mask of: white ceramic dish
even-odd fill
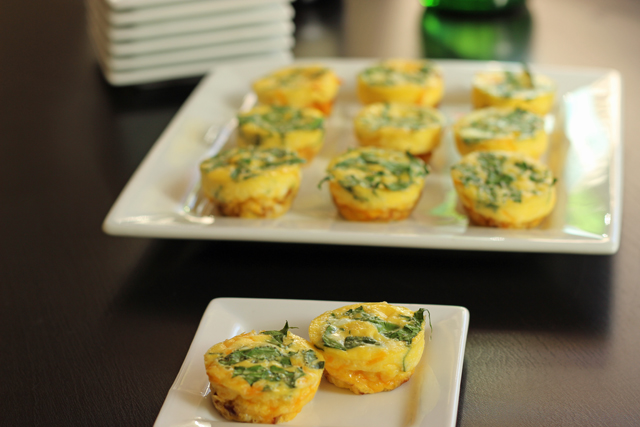
[[[207,14],[222,13],[229,11],[246,11],[252,8],[277,3],[288,3],[290,0],[208,0],[181,2],[166,4],[145,8],[138,8],[119,10],[114,10],[109,7],[105,0],[93,0],[94,6],[102,13],[109,25],[116,26],[122,26],[146,22],[159,22],[184,17],[195,17]]]
[[[106,4],[111,8],[117,10],[123,10],[138,9],[142,8],[160,6],[164,5],[173,4],[204,1],[202,0],[106,0]],[[216,0],[204,0],[205,1],[218,1]]]
[[[107,0],[107,4],[113,9],[135,9],[139,8],[152,7],[160,5],[172,4],[177,3],[183,3],[190,0]],[[199,0],[191,0],[194,1],[201,1]]]
[[[230,66],[236,64],[260,64],[266,61],[272,61],[287,62],[292,60],[292,53],[288,50],[286,51],[261,53],[253,55],[248,55],[239,57],[210,59],[180,64],[120,71],[116,71],[106,68],[101,64],[102,71],[107,81],[114,86],[136,85],[154,83],[171,80],[203,76],[213,68],[220,66]]]
[[[550,75],[557,83],[560,97],[556,113],[547,119],[552,144],[546,159],[558,180],[558,202],[552,214],[540,227],[530,230],[508,230],[471,226],[456,205],[456,198],[448,172],[450,165],[459,158],[449,132],[445,135],[431,162],[432,170],[420,202],[409,220],[393,223],[360,223],[345,221],[338,216],[326,188],[318,191],[317,186],[331,157],[356,144],[351,122],[360,107],[355,96],[355,76],[373,60],[317,59],[338,72],[343,82],[334,113],[328,121],[325,146],[313,163],[305,168],[301,189],[289,213],[275,220],[248,220],[207,216],[186,201],[199,181],[198,164],[208,152],[202,136],[211,126],[221,126],[233,116],[254,79],[284,64],[280,62],[265,63],[261,66],[222,68],[203,80],[154,146],[116,202],[102,226],[110,234],[148,237],[269,241],[343,244],[474,250],[614,254],[619,247],[622,205],[622,143],[620,135],[620,76],[615,70],[533,66],[534,71]],[[444,73],[447,90],[440,109],[451,121],[470,109],[470,83],[474,72],[483,69],[519,65],[464,61],[439,61]]]
[[[254,7],[248,10],[243,9],[221,13],[204,14],[193,17],[179,18],[160,22],[144,23],[137,23],[121,27],[117,27],[110,25],[102,11],[96,7],[94,2],[87,2],[87,19],[89,27],[96,27],[107,41],[111,43],[121,42],[125,43],[163,37],[203,33],[237,27],[248,26],[279,22],[290,21],[294,14],[294,10],[288,3],[277,3]]]
[[[113,71],[121,71],[161,66],[186,64],[193,61],[213,60],[223,58],[233,58],[269,52],[290,50],[294,44],[294,38],[290,35],[249,40],[245,40],[213,45],[201,46],[186,48],[164,52],[160,52],[136,55],[118,56],[110,56],[103,45],[98,45],[97,52],[104,67]]]
[[[463,307],[413,304],[400,304],[412,310],[423,308],[429,309],[433,328],[432,337],[415,372],[410,381],[391,392],[360,396],[334,386],[323,380],[315,397],[288,425],[296,426],[367,427],[375,426],[396,427],[454,427],[456,420],[464,353],[469,321],[469,311]],[[245,331],[282,329],[285,320],[299,328],[293,333],[308,339],[308,326],[313,318],[327,311],[349,304],[348,302],[222,298],[213,300],[207,307],[184,362],[155,422],[155,427],[238,426],[221,418],[208,397],[208,380],[204,367],[204,354],[212,345]]]
[[[149,54],[158,54],[193,48],[200,48],[255,40],[268,39],[280,37],[291,37],[295,27],[290,20],[270,23],[261,23],[251,26],[235,27],[192,34],[178,35],[133,41],[115,42],[109,42],[104,33],[94,26],[90,26],[89,30],[95,40],[110,57],[137,56]]]

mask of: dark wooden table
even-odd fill
[[[5,0],[0,10],[0,425],[151,426],[180,367],[207,302],[216,297],[245,297],[356,300],[398,300],[466,306],[471,314],[458,415],[460,426],[640,426],[640,167],[640,99],[640,2],[633,0],[529,0],[530,31],[523,49],[529,61],[547,64],[616,68],[623,76],[623,136],[625,151],[623,238],[618,254],[610,256],[475,252],[221,241],[160,240],[106,236],[101,230],[102,221],[130,176],[195,85],[194,81],[166,87],[111,88],[102,80],[86,35],[82,0]],[[360,41],[347,40],[346,11],[352,4],[323,0],[317,3],[299,2],[296,55],[372,55]],[[402,43],[409,50],[419,46]],[[277,286],[268,278],[279,277]]]

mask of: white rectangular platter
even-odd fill
[[[198,166],[209,149],[202,136],[212,126],[223,127],[236,113],[253,80],[283,65],[281,60],[218,68],[201,82],[161,136],[123,191],[105,220],[103,227],[108,234],[147,237],[268,241],[499,251],[613,254],[619,249],[622,212],[622,144],[620,132],[621,84],[619,73],[613,70],[556,67],[532,65],[532,70],[550,76],[558,85],[558,101],[553,113],[548,115],[546,122],[551,142],[544,160],[558,179],[558,202],[552,214],[537,228],[530,230],[508,230],[472,226],[459,208],[449,175],[449,167],[459,159],[449,129],[431,160],[431,171],[420,202],[408,220],[391,223],[360,223],[343,220],[336,212],[327,189],[316,188],[331,157],[357,145],[351,122],[360,107],[355,94],[355,75],[376,60],[356,59],[318,59],[306,62],[321,63],[335,70],[343,82],[334,111],[328,121],[325,146],[316,159],[304,169],[301,189],[290,211],[280,219],[256,220],[193,215],[184,202],[200,180]],[[440,108],[451,123],[470,109],[471,78],[479,70],[495,68],[519,68],[518,64],[466,61],[438,61],[444,73],[446,92]],[[235,144],[232,136],[227,146]]]
[[[306,427],[425,427],[429,426],[454,427],[456,421],[464,354],[469,323],[469,311],[464,307],[414,304],[399,304],[414,311],[420,308],[428,308],[433,329],[431,341],[426,341],[425,351],[410,381],[390,392],[367,395],[357,395],[334,386],[323,380],[315,397],[288,425]],[[237,423],[226,421],[216,410],[210,400],[208,382],[204,366],[204,355],[211,346],[241,333],[253,330],[277,330],[282,328],[285,320],[299,328],[292,332],[308,340],[308,327],[315,316],[351,303],[347,302],[265,299],[221,298],[212,300],[205,312],[184,362],[167,396],[156,421],[155,427],[237,426]]]

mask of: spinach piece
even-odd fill
[[[283,382],[290,388],[295,388],[295,383],[297,379],[305,375],[303,371],[298,366],[293,370],[287,370],[281,367],[273,365],[267,368],[258,365],[249,367],[240,366],[234,367],[233,377],[240,376],[246,380],[251,385],[260,380],[265,380],[269,382]]]
[[[328,347],[346,351],[345,346],[338,341],[329,336],[334,333],[338,330],[334,325],[329,325],[325,330],[322,338],[325,346]]]
[[[285,366],[291,366],[291,362],[289,356],[282,353],[276,348],[271,346],[260,346],[247,349],[236,350],[228,355],[219,359],[218,362],[222,365],[231,366],[246,360],[249,360],[253,363],[258,363],[264,361],[276,361]]]
[[[388,333],[382,334],[388,338],[406,342],[407,344],[411,344],[414,337],[417,336],[422,328],[422,325],[424,321],[424,313],[425,309],[421,308],[414,313],[412,320],[403,327],[395,331]]]
[[[357,347],[367,345],[381,345],[374,339],[369,337],[363,336],[349,336],[345,338],[344,345],[347,350]]]
[[[264,335],[270,335],[272,339],[268,342],[270,342],[281,347],[285,347],[284,340],[288,333],[289,329],[298,329],[294,327],[289,327],[287,320],[284,327],[280,330],[262,331],[261,334]]]
[[[383,320],[378,317],[365,312],[363,306],[349,310],[344,314],[356,320],[367,321],[373,323],[378,331],[384,336],[388,338],[406,342],[409,345],[414,337],[420,332],[424,318],[424,313],[425,309],[422,308],[415,312],[410,322],[403,327]],[[345,338],[345,348],[347,340]],[[357,337],[348,337],[348,339]]]
[[[305,365],[313,369],[323,369],[326,362],[318,360],[316,353],[312,350],[307,350],[302,352],[302,354]]]
[[[374,315],[369,314],[364,310],[363,305],[355,309],[351,309],[345,312],[344,315],[353,319],[356,320],[366,321],[374,324],[376,328],[380,333],[384,335],[389,332],[394,331],[400,328],[399,325],[389,322],[385,321]]]

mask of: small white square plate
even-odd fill
[[[237,42],[257,41],[279,37],[292,37],[294,30],[294,24],[289,20],[283,20],[279,22],[261,23],[249,26],[227,28],[219,30],[200,32],[193,34],[181,34],[142,40],[132,40],[121,42],[109,41],[106,36],[98,27],[90,25],[89,32],[97,45],[101,46],[101,50],[111,58],[125,57],[129,60],[133,57],[150,54],[174,54],[179,51],[196,48],[205,48],[215,46],[227,46]]]
[[[100,0],[104,1],[109,8],[118,11],[124,11],[169,5],[182,5],[190,3],[204,3],[208,2],[219,3],[228,3],[235,0]]]
[[[158,52],[121,56],[111,56],[106,50],[106,45],[100,45],[98,40],[94,40],[100,62],[104,67],[113,71],[120,71],[149,68],[161,66],[189,64],[190,62],[208,60],[234,58],[271,52],[288,51],[294,46],[294,39],[290,34],[271,37],[264,37],[256,39],[235,41],[227,43],[190,47],[164,52]]]
[[[281,22],[291,20],[295,13],[290,4],[286,3],[270,3],[246,9],[235,10],[205,14],[187,17],[180,17],[165,21],[142,23],[137,22],[124,26],[113,26],[108,22],[103,10],[98,7],[94,2],[89,1],[86,10],[88,25],[96,28],[103,34],[105,39],[111,43],[120,42],[124,43],[180,35],[196,35],[218,30],[223,30],[231,28]]]
[[[454,427],[456,421],[465,346],[469,322],[469,312],[465,307],[413,304],[399,304],[414,311],[424,307],[429,310],[433,328],[431,341],[427,343],[423,356],[410,381],[390,392],[359,396],[333,386],[323,379],[315,398],[287,425],[306,427],[436,427]],[[181,368],[167,396],[155,423],[155,427],[191,427],[238,426],[238,423],[226,421],[214,408],[208,393],[208,380],[204,366],[204,355],[211,346],[240,333],[255,330],[277,330],[283,327],[285,320],[299,328],[292,332],[308,340],[308,326],[314,318],[325,312],[353,302],[296,300],[220,298],[212,300],[206,310]]]
[[[290,0],[213,0],[187,1],[164,4],[146,8],[138,8],[115,10],[111,9],[105,0],[91,0],[100,11],[110,25],[117,26],[123,26],[145,22],[158,22],[172,20],[177,18],[196,17],[207,14],[223,13],[227,11],[249,11],[253,8],[270,4],[281,3],[288,3]]]
[[[161,66],[128,70],[112,70],[108,68],[101,62],[100,65],[103,73],[107,81],[113,85],[118,86],[146,84],[178,79],[203,76],[213,68],[220,66],[228,66],[236,64],[260,64],[266,60],[269,61],[274,60],[283,62],[291,61],[292,57],[290,50],[269,52],[228,58],[222,58],[206,59],[198,61],[194,61],[183,64],[172,64]]]
[[[622,142],[620,134],[621,82],[616,70],[533,66],[534,71],[548,75],[557,83],[559,101],[556,110],[547,117],[551,143],[545,160],[558,180],[558,201],[553,212],[539,227],[529,230],[509,230],[472,226],[456,206],[456,197],[449,173],[450,165],[459,159],[450,131],[446,132],[430,163],[432,172],[427,179],[422,198],[409,219],[392,223],[361,223],[346,221],[339,217],[326,188],[319,190],[316,185],[323,178],[327,164],[332,157],[357,145],[353,130],[353,118],[361,107],[355,93],[355,75],[376,60],[334,58],[305,61],[324,64],[335,70],[343,82],[334,111],[328,120],[325,146],[313,162],[303,169],[301,188],[289,212],[280,218],[267,220],[250,220],[199,215],[185,202],[199,181],[198,165],[209,150],[202,137],[210,127],[223,125],[235,115],[253,80],[283,65],[282,61],[266,62],[260,65],[221,67],[201,82],[152,149],[118,199],[104,222],[103,229],[110,234],[149,237],[319,243],[473,250],[611,254],[619,249],[622,207]],[[438,61],[444,73],[446,92],[440,108],[451,123],[470,109],[471,80],[476,71],[504,67],[518,69],[519,64],[464,61]]]

